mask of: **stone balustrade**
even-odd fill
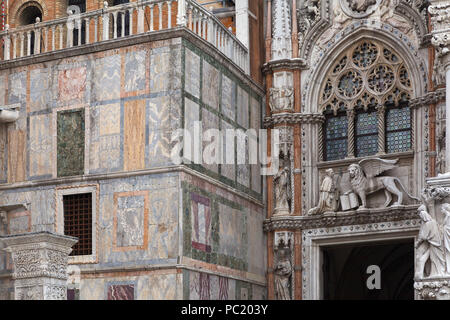
[[[179,27],[184,27],[210,43],[238,66],[245,72],[249,72],[248,50],[236,37],[233,33],[229,30],[210,12],[193,0],[147,0],[118,5],[110,8],[105,1],[104,8],[79,14],[69,6],[67,17],[49,21],[41,22],[38,18],[35,24],[9,29],[8,24],[5,31],[0,32],[3,45],[3,53],[0,57],[3,61],[10,60],[62,50],[78,46],[82,46],[155,31],[166,30]]]

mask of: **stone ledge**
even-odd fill
[[[377,209],[351,210],[353,211],[325,213],[319,216],[297,216],[273,217],[264,221],[264,231],[266,232],[283,229],[284,230],[298,230],[319,228],[374,223],[379,223],[406,220],[418,220],[419,218],[417,211],[418,205],[404,205],[392,207]]]
[[[264,64],[261,69],[263,73],[263,74],[272,73],[276,71],[281,69],[286,70],[284,69],[293,70],[304,70],[308,68],[308,67],[305,60],[301,58],[293,58],[291,59],[286,59],[276,60],[270,61]]]

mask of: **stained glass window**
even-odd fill
[[[401,108],[388,108],[386,115],[386,147],[388,153],[398,152],[402,152],[406,151],[411,150],[411,112],[409,107],[403,107]]]
[[[359,157],[372,155],[377,153],[378,149],[378,143],[377,114],[375,110],[372,110],[368,112],[361,111],[357,113],[355,122],[356,138],[356,156]]]
[[[326,149],[325,154],[326,160],[330,161],[333,160],[344,159],[347,154],[347,125],[348,127],[347,117],[345,113],[343,113],[336,116],[331,115],[327,117],[324,130],[325,134],[325,147]]]

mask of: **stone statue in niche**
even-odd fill
[[[282,240],[278,247],[276,252],[277,260],[274,270],[275,296],[277,300],[291,300],[291,290],[290,286],[292,270],[291,259],[291,252],[289,244],[285,244]]]
[[[325,176],[322,182],[320,189],[320,193],[318,205],[316,207],[312,208],[308,211],[308,215],[314,215],[321,214],[327,212],[333,212],[337,211],[338,207],[338,191],[334,182],[334,173],[333,169],[327,169],[325,172]]]
[[[444,218],[443,227],[443,236],[445,253],[446,267],[446,273],[450,275],[450,204],[446,203],[442,204],[441,209],[445,216]]]
[[[430,260],[430,269],[428,277],[438,277],[442,276],[445,262],[443,252],[441,247],[442,243],[442,239],[437,222],[431,216],[426,210],[425,205],[421,205],[418,209],[419,215],[423,222],[420,228],[419,234],[415,245],[416,249],[418,266],[417,264],[416,277],[418,279],[423,279],[424,277],[426,261]]]
[[[273,178],[274,187],[275,195],[275,203],[274,216],[286,215],[290,215],[291,190],[290,181],[290,173],[289,158],[287,153],[285,157],[282,151],[280,154],[280,165],[279,170]]]
[[[440,132],[439,132],[437,140],[437,148],[436,169],[436,173],[439,174],[445,173],[445,147],[446,141],[445,143],[446,131],[445,126],[441,126]]]
[[[403,205],[403,193],[405,193],[412,199],[420,201],[418,198],[414,197],[408,193],[402,183],[398,178],[389,176],[378,176],[386,171],[397,167],[396,164],[399,159],[391,160],[385,160],[378,158],[372,158],[368,159],[364,159],[355,164],[351,164],[348,169],[352,191],[359,196],[361,203],[359,209],[363,209],[367,208],[366,196],[380,190],[384,190],[386,198],[384,205],[384,207],[388,207],[392,200],[392,194],[397,195],[397,200],[393,205]],[[401,187],[402,191],[396,186],[398,185]],[[349,190],[346,194],[350,194]]]

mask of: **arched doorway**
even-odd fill
[[[30,2],[31,3],[26,3],[24,8],[20,12],[18,18],[18,22],[19,26],[24,26],[28,25],[33,24],[39,21],[42,21],[42,11],[40,7],[36,3]],[[35,44],[35,35],[34,31],[31,31],[30,36],[30,46],[28,49],[28,41],[25,42],[26,52],[29,52],[30,55],[34,54]]]
[[[323,267],[322,271],[323,279],[323,298],[329,300],[345,300],[352,299],[375,300],[410,300],[414,299],[414,248],[413,239],[390,242],[380,242],[359,244],[328,246],[322,248],[323,260]],[[367,272],[367,268],[372,265],[380,267],[380,289],[370,289],[367,285],[367,280],[374,272]]]

